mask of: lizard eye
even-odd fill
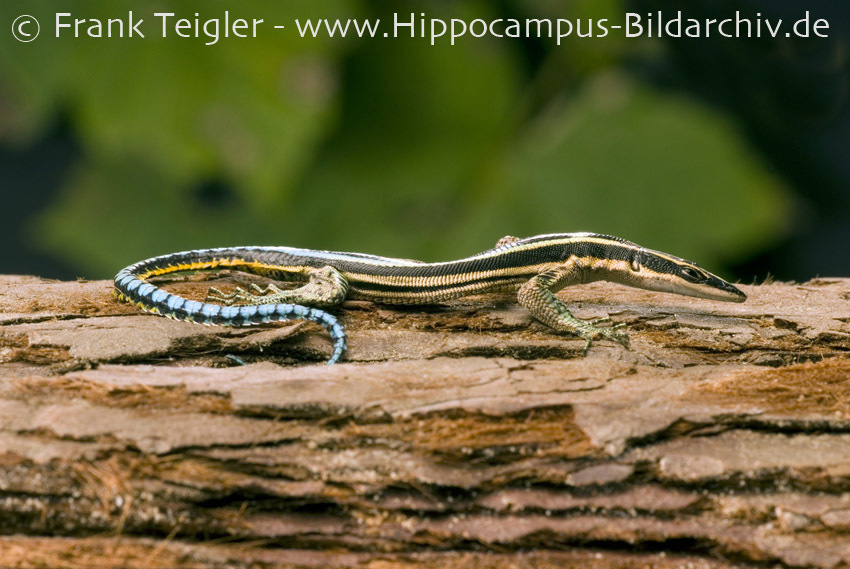
[[[702,275],[696,270],[692,268],[688,267],[681,267],[681,276],[686,280],[693,282],[698,282],[703,279]]]

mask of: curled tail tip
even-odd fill
[[[347,345],[346,338],[343,334],[343,336],[335,338],[336,339],[333,352],[331,356],[327,362],[327,365],[332,365],[339,362],[342,357],[347,349]]]

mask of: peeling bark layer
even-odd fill
[[[394,309],[351,301],[335,311],[349,331],[348,363],[324,366],[331,345],[320,328],[308,323],[236,330],[203,327],[142,314],[113,300],[108,282],[59,283],[26,277],[0,277],[0,565],[20,567],[599,567],[847,567],[850,558],[850,279],[743,287],[751,299],[740,306],[651,293],[600,283],[561,292],[582,319],[606,316],[629,325],[633,349],[600,341],[582,358],[583,340],[551,334],[508,297],[485,296],[432,307]],[[170,289],[199,299],[208,285],[187,279]]]

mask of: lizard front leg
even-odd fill
[[[497,249],[515,242],[520,241],[519,237],[509,235],[503,237],[495,244],[494,249]]]
[[[537,319],[557,331],[570,333],[582,337],[586,343],[582,354],[586,354],[594,340],[601,338],[615,341],[629,348],[629,339],[627,333],[617,330],[624,325],[616,325],[612,327],[600,327],[595,325],[610,320],[606,318],[590,321],[583,320],[574,316],[567,307],[554,293],[567,285],[581,282],[581,269],[576,262],[570,259],[563,265],[555,267],[534,276],[519,289],[518,300]]]

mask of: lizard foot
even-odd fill
[[[586,341],[582,354],[586,356],[593,342],[598,339],[606,339],[619,343],[629,350],[630,346],[628,333],[620,330],[625,327],[625,323],[619,323],[609,327],[600,327],[596,324],[610,322],[610,318],[602,318],[583,323],[575,333]]]
[[[214,287],[211,286],[206,297],[206,302],[213,302],[222,304],[228,306],[233,305],[238,303],[252,305],[264,304],[267,302],[273,302],[268,298],[281,293],[280,289],[271,284],[264,288],[252,283],[250,286],[252,290],[259,294],[252,294],[240,287],[236,287],[232,293],[226,293]]]

